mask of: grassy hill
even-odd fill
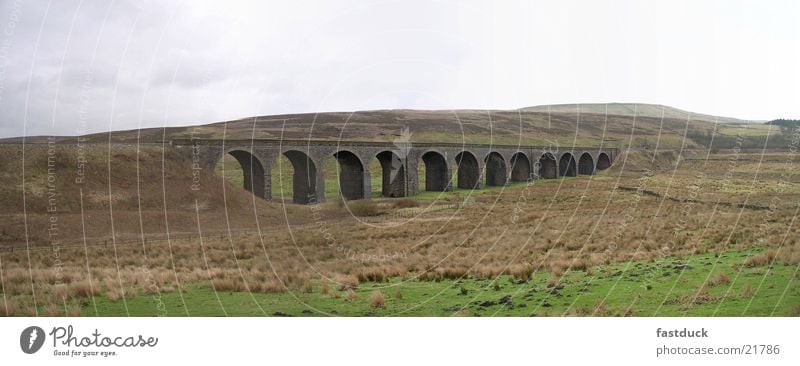
[[[662,105],[613,103],[609,104],[572,104],[528,107],[515,110],[386,110],[314,113],[262,116],[195,126],[152,128],[86,135],[87,142],[154,143],[179,138],[194,138],[237,139],[264,138],[314,139],[327,140],[334,139],[392,141],[406,128],[412,133],[412,142],[455,142],[570,146],[578,145],[643,148],[708,148],[712,145],[717,148],[759,148],[766,147],[783,148],[789,145],[789,135],[777,127],[758,122],[749,123],[736,119],[688,112]],[[59,142],[75,142],[76,137],[60,137]],[[43,137],[28,137],[27,142],[43,142]],[[6,142],[21,142],[20,138],[0,140]]]
[[[681,111],[659,106],[636,106],[636,121],[626,105],[588,106],[570,106],[504,111],[373,111],[262,117],[200,126],[115,132],[85,136],[90,143],[79,147],[74,137],[59,138],[57,144],[0,144],[0,256],[3,300],[0,315],[517,315],[798,315],[800,244],[795,218],[800,186],[790,152],[738,152],[723,148],[789,147],[786,132],[775,126],[680,116]],[[241,188],[241,170],[229,156],[223,169],[199,171],[200,189],[194,190],[192,162],[158,141],[187,136],[222,138],[331,138],[391,140],[406,127],[412,131],[412,141],[453,141],[577,145],[604,144],[634,149],[620,153],[613,167],[597,175],[545,180],[474,191],[428,192],[410,198],[337,201],[336,162],[329,158],[322,168],[330,201],[320,206],[282,205],[276,189],[273,202],[257,199]],[[273,185],[291,187],[289,164],[278,174],[272,172]],[[372,164],[373,189],[377,189],[379,169]],[[678,152],[679,147],[704,149]]]

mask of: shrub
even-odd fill
[[[530,278],[534,270],[533,266],[527,265],[518,265],[511,268],[509,272],[513,278],[519,281],[523,282],[527,282]]]
[[[61,316],[64,315],[64,314],[60,307],[58,306],[54,303],[49,303],[44,307],[43,311],[43,315],[49,317]]]
[[[340,290],[352,290],[357,288],[360,280],[356,276],[348,275],[337,274],[334,278],[335,281],[340,284]]]
[[[740,295],[744,298],[751,298],[753,297],[755,292],[751,284],[749,283],[748,282],[742,290],[742,294]]]
[[[547,287],[554,287],[558,284],[559,280],[559,276],[554,275],[547,279]]]
[[[385,307],[385,298],[383,293],[379,290],[376,290],[370,294],[369,299],[369,303],[371,307],[381,308]]]
[[[349,203],[348,207],[350,211],[353,215],[361,217],[372,216],[376,216],[381,214],[376,202],[371,200],[357,200]]]
[[[313,287],[310,281],[306,281],[303,285],[302,290],[303,293],[312,293],[313,291]]]
[[[382,268],[371,268],[369,269],[365,269],[359,272],[357,277],[360,282],[383,282],[388,280],[387,276],[385,272]]]
[[[415,200],[407,198],[395,200],[393,204],[395,208],[410,208],[417,207],[419,206],[419,202]]]
[[[60,301],[64,301],[70,297],[69,290],[65,284],[59,284],[52,287],[53,291],[53,295]]]
[[[604,316],[608,316],[609,312],[602,301],[600,301],[595,305],[592,316],[598,316],[602,317]]]
[[[70,292],[74,294],[74,296],[79,297],[86,298],[95,296],[98,292],[98,289],[88,280],[84,280],[70,284]]]
[[[239,282],[229,278],[223,279],[215,279],[211,282],[213,286],[216,291],[226,291],[235,292],[243,290]]]
[[[121,299],[124,295],[122,290],[118,288],[113,288],[115,289],[109,289],[106,293],[106,297],[113,302],[115,302]]]
[[[723,272],[719,272],[713,279],[709,281],[709,286],[725,285],[730,284],[731,280],[729,276],[725,273]]]
[[[73,304],[68,307],[67,312],[67,316],[73,317],[77,317],[81,316],[81,306],[77,304]]]
[[[472,315],[472,313],[467,309],[460,309],[453,314],[453,316],[458,317],[471,317]]]
[[[277,280],[278,279],[274,279],[266,282],[261,286],[261,292],[266,293],[281,293],[285,291],[286,290],[281,281]]]
[[[797,317],[800,316],[800,305],[796,305],[791,309],[790,313],[790,317],[791,316]]]
[[[745,266],[750,267],[758,267],[771,264],[775,258],[775,252],[769,250],[768,252],[748,258],[746,262],[745,261]]]
[[[561,263],[552,263],[550,269],[554,276],[558,276],[559,277],[563,275],[565,271],[565,266]]]
[[[15,316],[16,312],[17,312],[16,308],[14,304],[10,302],[5,302],[4,306],[0,306],[0,316],[6,316],[10,317],[11,316]]]

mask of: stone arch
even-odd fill
[[[467,189],[475,189],[480,187],[480,168],[477,159],[474,154],[468,151],[463,151],[456,155],[455,159],[457,170],[457,184],[458,188]]]
[[[528,158],[523,152],[518,152],[512,155],[510,162],[511,166],[511,171],[510,180],[513,182],[523,182],[528,181],[531,177],[531,166],[530,162]]]
[[[611,161],[609,157],[606,153],[600,153],[598,156],[597,166],[596,164],[597,170],[601,171],[607,169],[611,166]]]
[[[449,178],[447,162],[444,156],[440,153],[436,151],[428,151],[422,155],[421,159],[425,165],[425,190],[442,192],[448,190],[449,182]]]
[[[293,195],[292,202],[298,204],[305,204],[324,201],[324,197],[316,197],[317,187],[317,167],[313,160],[304,152],[296,150],[290,150],[282,153],[289,160],[292,165],[293,170],[292,183]]]
[[[576,176],[577,171],[575,159],[571,153],[563,153],[559,161],[559,176],[567,176],[572,177]]]
[[[381,194],[385,197],[403,197],[407,195],[405,164],[401,158],[396,153],[386,150],[375,155],[381,166],[382,172],[382,187]]]
[[[594,162],[591,155],[587,151],[580,156],[578,163],[578,174],[585,175],[594,175]]]
[[[252,193],[259,198],[268,199],[267,188],[268,180],[267,182],[265,168],[260,159],[250,152],[243,149],[232,149],[226,152],[235,158],[241,167],[243,175],[243,188]]]
[[[339,176],[340,193],[343,199],[350,200],[362,199],[366,197],[364,188],[365,172],[364,165],[356,154],[347,150],[341,150],[333,154],[337,161],[339,166]]]
[[[491,152],[485,157],[486,169],[486,186],[501,186],[506,183],[507,175],[506,163],[501,154],[495,152]]]
[[[542,155],[539,160],[539,177],[547,179],[554,179],[558,177],[558,169],[556,159],[553,154],[548,152]]]

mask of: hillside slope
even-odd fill
[[[0,145],[0,246],[28,243],[32,245],[77,244],[83,241],[107,241],[140,238],[143,233],[153,236],[181,233],[196,233],[200,226],[204,231],[257,230],[259,225],[285,225],[284,208],[290,212],[299,208],[292,206],[282,207],[280,203],[263,201],[218,176],[212,171],[200,170],[195,181],[191,163],[172,150],[152,147],[133,148],[122,145],[88,145],[80,150],[73,145],[55,146],[52,150],[46,145],[29,145],[23,150],[21,145],[7,145]]]
[[[644,148],[709,148],[712,144],[717,148],[763,148],[768,134],[767,147],[786,148],[789,138],[778,127],[757,123],[745,124],[742,120],[698,114],[658,105],[636,104],[636,117],[634,118],[634,104],[615,104],[561,105],[548,106],[529,107],[516,110],[387,110],[293,114],[255,117],[196,126],[155,128],[86,135],[87,141],[101,143],[114,142],[131,144],[159,142],[179,138],[247,139],[251,138],[394,141],[406,128],[411,134],[411,142],[438,142],[576,146],[598,146]],[[44,138],[28,137],[27,142],[42,142]],[[62,137],[60,142],[75,142],[75,137]],[[3,142],[21,142],[20,137]]]

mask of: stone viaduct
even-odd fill
[[[304,204],[325,201],[325,180],[322,168],[327,158],[338,161],[341,196],[347,200],[371,198],[370,162],[376,158],[382,167],[382,196],[401,197],[416,195],[418,191],[450,191],[454,188],[479,189],[485,186],[499,186],[510,182],[522,182],[534,179],[553,179],[565,176],[590,175],[610,167],[618,153],[616,148],[576,147],[555,150],[549,147],[447,143],[403,143],[346,141],[284,140],[252,139],[245,140],[177,139],[170,142],[173,147],[204,169],[214,169],[218,161],[226,154],[232,155],[241,165],[244,176],[244,188],[260,198],[272,199],[271,176],[272,167],[283,154],[293,165],[293,203]],[[424,187],[419,187],[419,166],[424,165]]]

